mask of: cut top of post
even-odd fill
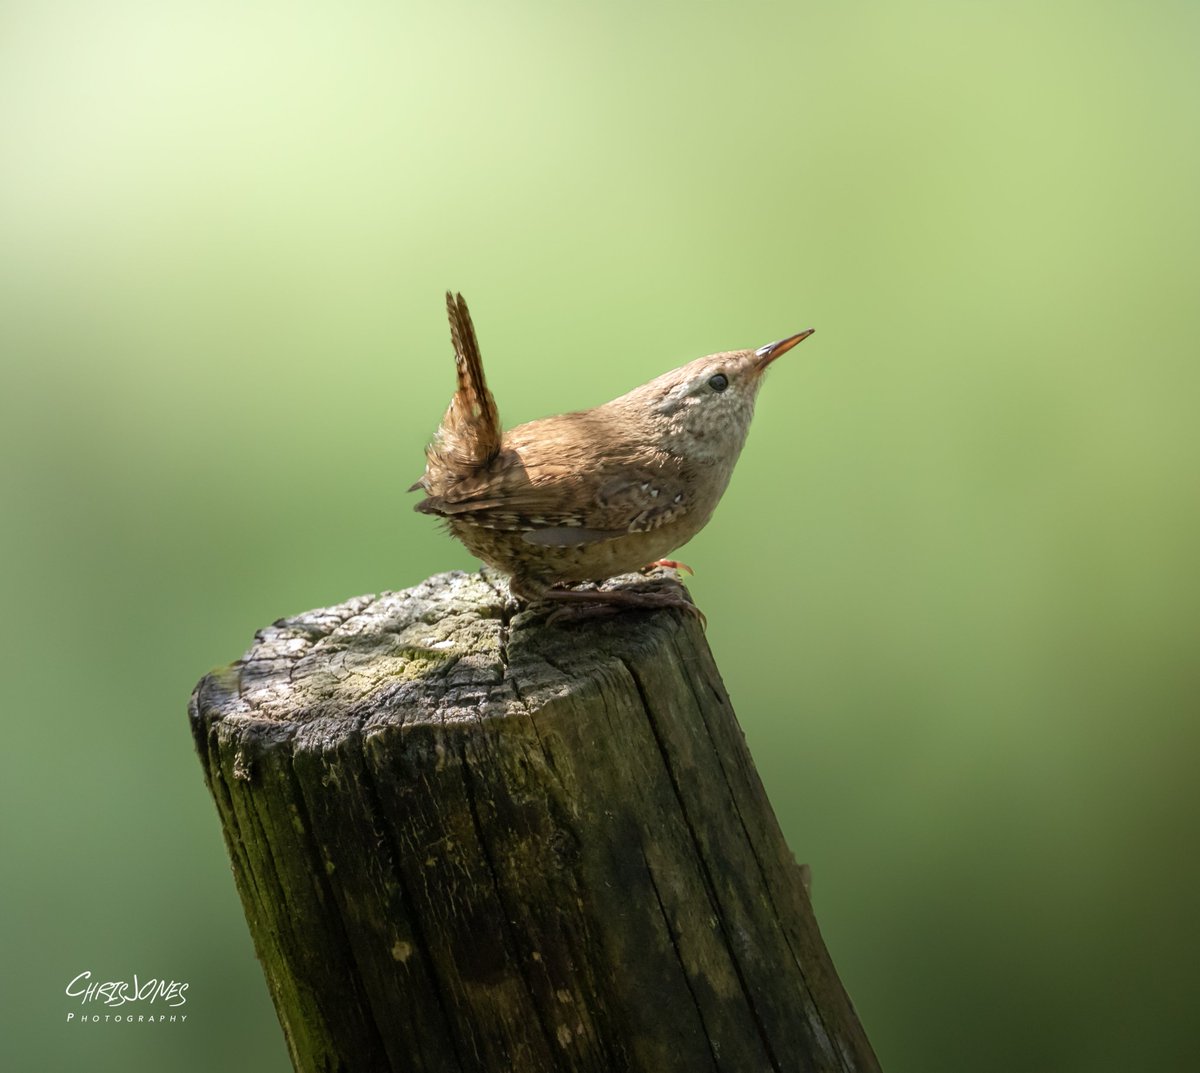
[[[583,671],[624,656],[635,657],[662,640],[662,631],[699,630],[695,620],[676,611],[622,611],[601,616],[585,614],[548,624],[546,611],[516,611],[505,590],[478,574],[454,572],[436,576],[409,590],[353,598],[341,604],[282,619],[259,631],[250,650],[230,668],[210,675],[197,688],[208,712],[223,718],[262,720],[300,727],[317,719],[360,720],[360,730],[416,723],[446,724],[499,717],[572,689]],[[659,591],[680,587],[673,579],[636,580]]]

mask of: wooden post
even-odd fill
[[[634,612],[547,624],[545,613],[513,614],[500,592],[479,576],[453,572],[404,592],[361,598],[278,622],[261,632],[243,660],[200,681],[189,705],[195,741],[218,811],[248,921],[296,1070],[466,1073],[878,1070],[873,1054],[818,933],[801,873],[778,828],[698,621],[676,611]]]

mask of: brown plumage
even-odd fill
[[[605,579],[640,568],[683,545],[707,523],[728,482],[747,434],[763,372],[774,359],[811,334],[811,329],[755,350],[727,352],[700,358],[593,409],[543,418],[502,433],[495,401],[487,387],[474,328],[463,296],[446,294],[459,384],[427,454],[426,472],[413,487],[428,494],[414,509],[444,518],[448,528],[473,554],[510,577],[513,594],[527,598],[590,600],[645,606],[690,605],[676,597],[611,590],[570,591],[555,586]]]
[[[477,339],[467,306],[461,295],[446,293],[446,304],[455,356],[458,386],[442,423],[438,438],[428,451],[429,465],[436,468],[440,478],[451,485],[467,475],[484,470],[501,450],[501,430],[495,400],[487,386]]]

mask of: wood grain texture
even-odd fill
[[[547,624],[544,613],[513,614],[502,593],[479,575],[437,575],[412,590],[366,597],[280,621],[259,633],[243,660],[200,681],[189,705],[195,741],[219,814],[247,918],[296,1070],[465,1071],[867,1071],[879,1068],[817,931],[801,875],[771,810],[699,624],[679,611],[637,612]]]

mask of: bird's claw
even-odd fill
[[[670,559],[661,559],[649,563],[640,569],[642,573],[647,573],[655,568],[660,568],[671,569],[694,576],[695,572],[688,564],[678,561]]]
[[[680,592],[641,592],[624,589],[592,589],[588,590],[552,589],[542,594],[542,600],[587,606],[589,611],[604,609],[601,613],[612,613],[623,607],[651,610],[668,609],[680,609],[699,619],[703,629],[707,629],[707,621],[702,611]],[[569,610],[566,605],[553,610],[547,620],[548,624],[567,616]]]

